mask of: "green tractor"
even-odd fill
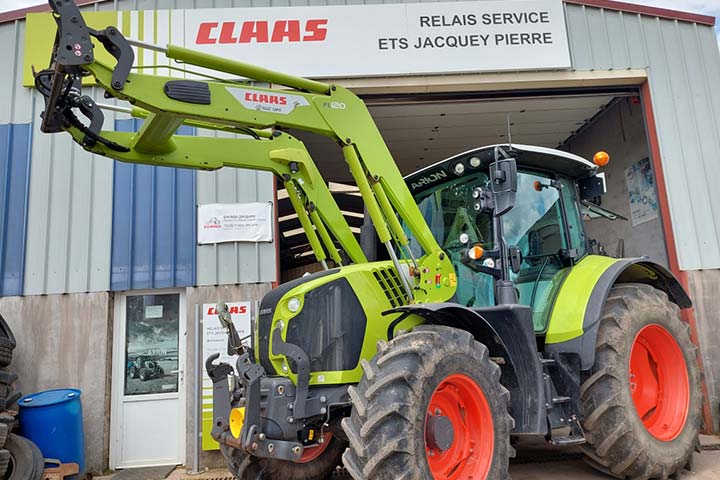
[[[439,280],[457,284],[456,294],[448,303],[416,304],[407,302],[396,274],[380,267],[372,272],[391,306],[379,314],[389,319],[369,330],[369,316],[344,279],[344,268],[329,270],[281,285],[264,298],[255,328],[255,358],[243,355],[237,365],[241,380],[232,394],[232,410],[216,432],[228,428],[239,437],[254,404],[266,437],[279,438],[284,414],[291,421],[299,392],[317,405],[322,414],[301,433],[303,452],[299,461],[289,462],[243,450],[239,442],[223,446],[233,472],[241,479],[290,478],[325,478],[342,463],[354,479],[506,479],[514,437],[540,436],[558,446],[581,445],[589,465],[618,478],[667,478],[687,466],[698,442],[701,401],[696,353],[679,309],[691,307],[690,299],[670,272],[647,258],[618,259],[590,254],[581,216],[588,210],[615,217],[589,201],[605,193],[605,183],[595,164],[569,153],[535,146],[499,145],[466,152],[410,175],[405,179],[427,224],[452,263],[455,273]],[[288,376],[301,372],[305,361],[311,375],[346,374],[359,364],[361,371],[341,385],[331,387],[310,383],[306,394]],[[286,336],[273,338],[299,347],[296,359],[271,354],[269,343],[274,317],[287,326]],[[259,401],[252,399],[252,378],[259,382]],[[410,247],[419,258],[422,250],[410,233]],[[214,400],[221,405],[227,393],[220,389]]]
[[[224,167],[253,168],[272,172],[285,189],[323,271],[277,286],[262,299],[249,346],[242,342],[221,305],[218,316],[229,332],[228,351],[238,357],[234,366],[208,358],[205,367],[213,383],[213,438],[219,442],[233,473],[242,480],[324,480],[341,464],[355,480],[416,479],[506,479],[516,437],[541,437],[556,445],[581,445],[590,464],[618,478],[669,478],[689,463],[699,436],[701,397],[695,349],[679,313],[692,302],[672,273],[646,258],[620,259],[591,255],[583,228],[583,209],[608,214],[589,201],[605,192],[604,180],[592,162],[561,151],[523,145],[497,145],[463,153],[403,179],[363,101],[340,86],[297,77],[171,45],[160,46],[127,39],[113,26],[98,31],[88,26],[72,0],[49,0],[59,27],[49,68],[36,73],[36,87],[45,99],[41,130],[46,133],[67,132],[89,152],[127,162],[209,170]],[[369,263],[305,146],[287,130],[304,130],[329,137],[338,143],[388,259]],[[134,69],[133,47],[150,49],[184,65],[202,67],[213,76],[191,71],[185,80]],[[102,131],[105,108],[146,120],[138,133]],[[129,104],[102,105],[81,91],[88,75],[111,97]],[[181,124],[228,133],[232,135],[186,137],[175,135]],[[94,47],[102,47],[115,59],[112,64],[95,56]],[[258,86],[247,79],[275,86]]]

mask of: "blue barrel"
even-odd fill
[[[59,389],[46,391],[25,396],[18,401],[19,406],[20,434],[34,442],[39,448],[45,458],[59,459],[63,463],[78,463],[80,473],[84,472],[85,461],[83,425],[82,420],[81,391],[76,389]]]

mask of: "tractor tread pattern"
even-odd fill
[[[423,395],[424,381],[440,358],[459,353],[472,357],[487,370],[499,389],[501,399],[507,406],[510,397],[509,392],[500,383],[500,367],[489,359],[487,348],[474,340],[471,334],[465,331],[437,326],[420,326],[409,332],[396,336],[391,342],[379,341],[376,357],[362,365],[365,374],[358,385],[350,388],[350,397],[353,403],[352,415],[342,420],[342,426],[349,440],[349,447],[343,455],[343,462],[348,473],[354,480],[424,480],[423,468],[419,468],[418,462],[425,462],[416,453],[417,448],[410,432],[414,432],[418,416],[426,413],[418,411]],[[507,473],[508,457],[514,454],[507,435],[507,445],[500,449],[503,456],[499,470]],[[507,412],[496,420],[508,433],[513,429],[514,421]]]
[[[581,386],[583,424],[587,437],[587,444],[582,447],[587,463],[598,470],[619,479],[666,479],[680,473],[691,459],[696,444],[701,421],[700,412],[701,396],[692,388],[699,389],[699,374],[695,362],[697,348],[691,343],[688,325],[680,320],[679,309],[663,292],[645,284],[621,284],[612,288],[602,312],[596,345],[595,365]],[[660,442],[647,431],[635,411],[630,392],[627,365],[635,332],[648,323],[659,323],[671,332],[686,356],[691,389],[691,402],[688,419],[684,429],[676,439],[670,442]]]

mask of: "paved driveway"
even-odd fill
[[[606,480],[611,478],[595,471],[583,463],[582,459],[566,461],[520,464],[512,465],[510,471],[512,480]],[[695,454],[695,462],[692,472],[685,472],[680,478],[684,480],[720,480],[720,451],[707,451],[700,454]]]
[[[514,463],[510,469],[512,480],[609,480],[610,478],[593,470],[581,460],[575,459],[549,461],[545,458],[542,462],[528,463]],[[720,451],[707,451],[695,456],[695,464],[692,472],[686,472],[681,476],[681,480],[720,480]],[[231,478],[227,471],[223,469],[211,470],[198,475],[187,475],[184,468],[179,468],[169,476],[167,480],[226,480]],[[351,477],[335,476],[329,480],[345,480]],[[558,455],[551,455],[547,458],[558,458]],[[152,480],[159,480],[165,477],[158,477]],[[524,462],[529,459],[522,459],[518,460]],[[149,477],[141,477],[145,479]]]

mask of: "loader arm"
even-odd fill
[[[364,102],[346,88],[272,71],[252,65],[194,51],[176,45],[156,46],[125,39],[114,26],[98,32],[86,26],[78,8],[71,0],[49,0],[59,27],[50,67],[36,75],[36,84],[47,100],[41,130],[50,133],[68,131],[87,151],[126,162],[207,170],[219,169],[225,166],[271,171],[282,180],[318,260],[324,262],[328,255],[339,264],[341,260],[331,235],[355,264],[367,262],[319,171],[301,142],[280,130],[291,128],[317,133],[333,139],[341,148],[350,172],[359,189],[380,240],[386,247],[411,301],[424,302],[448,301],[455,293],[453,267],[424,220]],[[175,61],[240,78],[285,87],[280,89],[253,86],[245,81],[189,80],[146,74],[134,67],[133,45],[160,51]],[[126,112],[145,120],[138,133],[125,133],[102,130],[103,111],[90,97],[81,95],[82,79],[91,75],[108,96],[129,102],[133,107]],[[175,133],[182,124],[246,134],[249,138],[182,137]],[[109,65],[95,59],[93,40],[116,58],[116,65]],[[400,220],[408,227],[423,250],[421,258],[414,258]],[[90,120],[89,126],[78,119],[77,111]]]

